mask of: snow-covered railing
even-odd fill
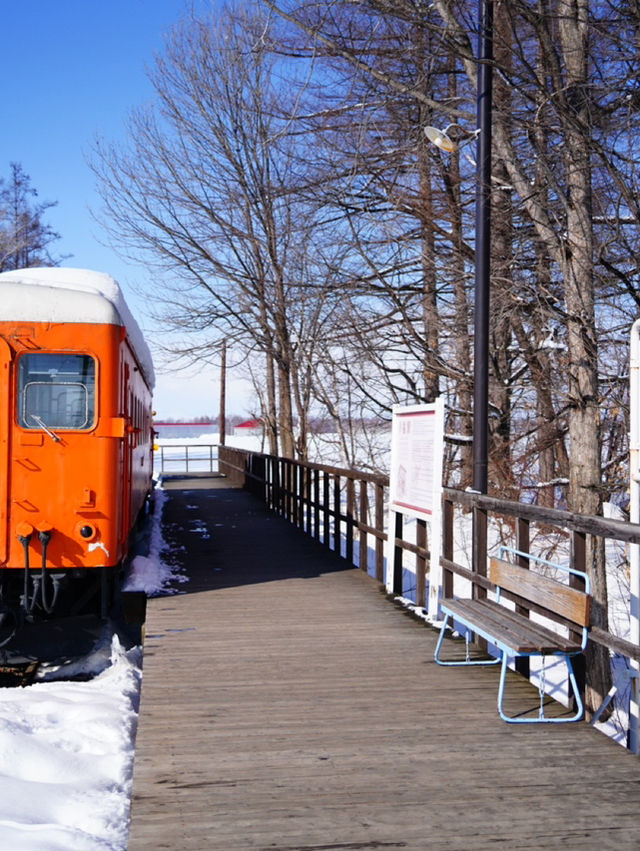
[[[386,518],[385,503],[389,479],[385,476],[281,458],[228,447],[219,447],[219,471],[233,482],[249,489],[275,511],[383,583],[386,569],[393,570],[393,593],[403,597],[407,573],[402,567],[407,551],[415,555],[415,596],[418,609],[425,606],[425,587],[428,581],[429,563],[426,529],[416,521],[406,525],[401,515]],[[517,562],[527,567],[527,555],[543,547],[558,546],[562,551],[570,569],[581,571],[586,569],[588,535],[603,538],[607,545],[640,545],[640,524],[594,516],[576,514],[449,488],[444,488],[442,557],[443,581],[440,596],[454,597],[454,583],[472,583],[473,593],[481,596],[493,588],[486,575],[487,551],[497,544],[509,544],[519,552]],[[640,646],[593,623],[589,634],[591,643],[604,647],[618,658],[640,661]],[[469,517],[474,514],[476,556],[470,559]],[[392,546],[387,546],[387,520],[393,531]],[[386,568],[384,553],[390,554],[392,564]],[[526,660],[517,667],[526,675]],[[498,540],[492,539],[498,526],[500,530]],[[631,689],[638,688],[632,675],[631,680]],[[579,683],[584,687],[585,675],[583,671]],[[375,563],[370,571],[371,552]]]

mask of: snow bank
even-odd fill
[[[133,765],[133,743],[137,718],[140,676],[140,648],[125,652],[114,636],[109,667],[89,682],[46,682],[20,689],[4,689],[0,702],[0,846],[13,851],[93,851],[100,849],[126,850]]]
[[[167,563],[163,557],[168,551],[168,547],[164,539],[162,531],[162,515],[167,493],[158,485],[154,492],[154,516],[151,531],[148,556],[139,555],[134,558],[130,567],[123,586],[123,591],[143,591],[148,597],[152,597],[177,593],[172,583],[189,581],[186,576],[176,571],[175,567]]]

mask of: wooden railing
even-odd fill
[[[334,550],[342,547],[344,558],[366,571],[369,566],[369,538],[374,540],[374,576],[380,582],[384,581],[385,544],[389,538],[385,529],[385,502],[388,480],[386,476],[266,455],[229,447],[219,447],[219,470],[233,482],[242,485],[260,497],[270,508]],[[622,521],[549,509],[455,489],[444,488],[442,558],[444,596],[452,596],[454,575],[462,576],[478,588],[492,588],[483,570],[470,570],[454,561],[455,507],[476,512],[476,521],[482,526],[491,514],[512,520],[515,525],[515,547],[526,553],[530,548],[532,524],[570,534],[570,567],[582,571],[586,570],[586,535],[592,535],[628,543],[640,544],[640,525]],[[402,594],[403,554],[409,552],[417,556],[417,569],[416,588],[416,603],[425,606],[424,578],[428,571],[429,555],[424,524],[417,524],[416,542],[406,540],[402,515],[396,514],[394,520],[393,580],[390,584],[395,594]],[[592,640],[640,662],[640,647],[594,626],[591,631]],[[477,561],[481,568],[487,563],[480,552]]]
[[[384,528],[384,501],[388,478],[384,476],[254,453],[222,445],[219,449],[219,471],[233,483],[243,486],[258,496],[273,510],[331,549],[339,551],[352,564],[357,564],[364,570],[369,570],[370,552],[373,552],[373,574],[380,583],[384,581],[384,545],[387,538]]]
[[[393,528],[393,547],[389,547],[385,523],[385,501],[389,478],[385,476],[219,447],[219,470],[232,481],[252,491],[272,509],[362,569],[371,572],[380,583],[385,581],[394,594],[402,595],[406,553],[415,555],[416,603],[424,608],[430,555],[427,545],[427,530],[424,522],[413,521],[414,541],[407,540],[403,515],[397,514],[389,519],[389,528]],[[523,553],[531,552],[534,529],[543,530],[546,542],[554,531],[559,540],[569,538],[570,567],[582,571],[586,570],[587,536],[592,535],[629,544],[640,544],[640,524],[544,508],[445,487],[443,497],[442,557],[442,596],[453,596],[454,575],[462,577],[471,583],[474,594],[484,594],[493,587],[486,576],[487,550],[487,524],[490,516],[506,519],[514,531],[512,545]],[[474,516],[475,537],[477,550],[476,569],[465,568],[454,560],[455,523],[468,518],[471,512]],[[592,626],[589,639],[640,664],[640,647],[597,626]],[[391,554],[390,577],[385,577],[385,551]],[[371,571],[369,541],[374,541],[374,565]]]

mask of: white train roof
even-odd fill
[[[152,357],[139,326],[130,311],[118,284],[112,277],[106,274],[84,269],[53,267],[30,268],[0,273],[0,321],[85,323],[118,325],[126,327],[129,340],[150,387],[154,386],[155,381]]]

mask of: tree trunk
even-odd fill
[[[565,157],[567,188],[567,238],[563,266],[569,354],[569,414],[570,464],[569,509],[577,513],[601,515],[601,468],[599,422],[598,366],[595,317],[591,174],[589,136],[588,71],[588,0],[559,0],[558,6],[560,39],[566,66]],[[587,544],[587,564],[591,579],[593,600],[592,623],[606,630],[608,604],[603,539],[590,538]],[[596,711],[611,686],[609,650],[590,643],[587,658],[587,686],[586,703],[588,712]]]

